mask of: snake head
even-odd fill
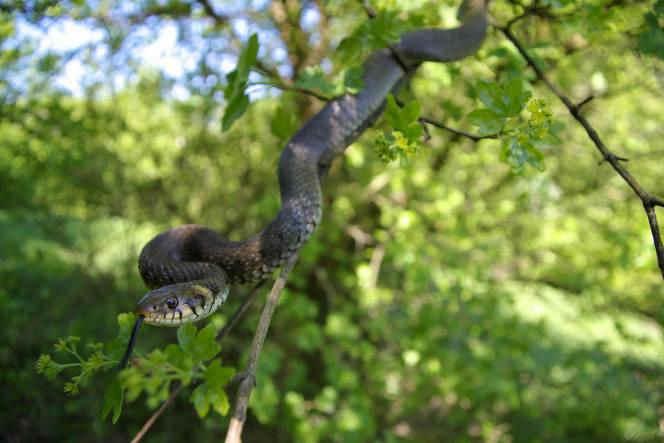
[[[209,316],[226,300],[228,293],[228,285],[220,291],[215,293],[209,287],[193,283],[177,283],[150,291],[140,300],[135,310],[136,314],[144,317],[145,323],[158,326],[179,326],[185,323],[197,321]]]

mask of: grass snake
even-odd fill
[[[322,214],[321,178],[325,175],[331,162],[368,127],[373,124],[383,110],[387,95],[396,91],[421,63],[426,61],[445,62],[458,60],[475,53],[486,35],[488,0],[465,0],[459,10],[460,26],[450,29],[421,29],[404,34],[392,48],[373,52],[363,66],[363,88],[356,94],[347,94],[331,100],[290,139],[279,158],[278,173],[282,206],[275,218],[259,233],[243,241],[229,241],[211,229],[200,225],[184,225],[160,233],[144,246],[139,259],[139,272],[150,291],[139,301],[136,311],[140,320],[148,324],[174,326],[204,318],[214,312],[227,298],[230,284],[251,282],[265,278],[297,251],[316,229]]]

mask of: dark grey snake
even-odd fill
[[[424,61],[444,62],[458,60],[474,53],[480,46],[486,33],[488,0],[465,0],[459,13],[463,25],[449,30],[423,29],[407,33],[390,49],[374,52],[364,64],[364,87],[358,94],[341,96],[329,102],[294,135],[281,154],[278,169],[282,206],[276,217],[259,233],[243,241],[228,241],[209,228],[197,225],[185,225],[160,233],[144,247],[139,257],[139,270],[147,286],[153,289],[140,300],[136,309],[139,318],[150,324],[175,326],[204,318],[214,312],[227,298],[230,284],[256,281],[265,278],[297,251],[313,232],[321,219],[321,178],[325,175],[332,160],[376,120],[382,111],[387,96],[398,89],[406,78]]]

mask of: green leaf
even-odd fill
[[[505,123],[505,119],[488,109],[478,109],[468,114],[468,119],[470,123],[478,127],[478,131],[480,135],[491,135],[500,133]]]
[[[417,121],[411,123],[404,127],[398,132],[401,132],[407,140],[411,143],[419,146],[421,137],[424,135],[424,130],[422,125]]]
[[[294,112],[290,112],[280,107],[274,114],[271,121],[270,128],[272,133],[281,140],[285,140],[293,134],[297,128],[299,123]]]
[[[530,92],[524,89],[524,81],[519,77],[515,77],[503,83],[480,82],[477,88],[478,97],[484,105],[498,116],[503,117],[510,117],[517,116],[521,111],[531,95]]]
[[[191,323],[186,323],[178,328],[177,332],[177,336],[178,342],[181,348],[185,352],[191,352],[192,344],[196,335],[197,331],[196,327]]]
[[[227,99],[231,99],[244,91],[251,67],[255,64],[259,46],[257,34],[253,34],[250,38],[240,54],[235,70],[227,75],[227,85],[224,91],[224,97]]]
[[[396,126],[400,124],[399,108],[393,95],[389,94],[386,100],[385,117],[388,123],[392,126]]]
[[[222,349],[216,340],[216,330],[213,324],[210,324],[198,331],[192,347],[191,354],[192,358],[196,361],[204,361],[212,358]]]
[[[178,368],[179,368],[185,371],[188,371],[192,369],[194,365],[194,360],[190,353],[186,352],[180,347],[173,344],[168,344],[164,349],[163,356],[167,362]],[[156,360],[163,355],[155,354],[155,358],[155,363],[159,363]]]
[[[213,410],[221,415],[227,414],[230,405],[226,394],[224,388],[235,372],[233,368],[222,367],[219,360],[214,360],[206,369],[204,375],[205,382],[197,387],[192,393],[191,400],[198,414],[201,418],[207,415],[211,406]]]
[[[196,411],[200,418],[204,418],[209,411],[210,405],[207,394],[207,389],[204,384],[197,387],[192,393],[191,400],[193,404]]]
[[[362,39],[354,34],[343,39],[339,44],[337,48],[336,53],[344,65],[348,63],[356,60],[362,58],[363,53],[364,49],[364,43]]]
[[[229,401],[227,396],[222,387],[208,392],[208,396],[209,400],[212,405],[213,409],[219,414],[223,416],[227,414],[230,407]]]
[[[397,104],[394,96],[390,94],[387,98],[385,114],[387,122],[396,130],[404,132],[411,124],[415,123],[419,124],[417,120],[420,113],[420,104],[415,100],[408,102],[402,108]]]
[[[110,342],[106,345],[106,349],[109,356],[119,360],[124,353],[126,349],[136,317],[133,313],[121,313],[117,315],[118,333],[115,339]]]
[[[478,98],[488,109],[501,116],[504,114],[504,109],[502,99],[502,92],[497,83],[484,82],[480,82],[477,87]]]
[[[658,17],[656,12],[649,12],[644,17],[644,22],[642,30],[638,36],[638,47],[641,52],[645,54],[651,55],[664,60],[664,27],[659,24],[664,16],[664,12],[660,12]],[[664,1],[660,0],[658,3],[663,10],[664,8]]]
[[[328,97],[334,95],[336,89],[335,85],[331,83],[325,78],[325,74],[320,67],[306,67],[299,75],[295,83],[295,86],[301,88],[316,91]]]
[[[407,20],[403,20],[399,15],[399,11],[387,10],[382,10],[377,12],[373,18],[368,18],[347,37],[342,40],[337,49],[337,55],[341,62],[345,64],[350,64],[355,62],[359,59],[364,58],[367,54],[376,49],[384,48],[397,42],[402,34],[409,29],[417,27],[422,24],[422,17],[414,15]]]
[[[343,74],[343,80],[344,92],[354,94],[358,92],[362,89],[363,85],[363,70],[362,66],[357,66],[346,69]]]
[[[182,350],[188,356],[196,363],[213,358],[220,351],[220,346],[216,340],[216,331],[213,324],[209,324],[205,327],[197,331],[196,327],[189,323],[182,326],[178,329],[178,341]],[[177,354],[173,350],[173,358],[179,358]]]
[[[104,401],[102,409],[102,420],[106,419],[110,412],[113,411],[112,419],[112,423],[116,423],[121,414],[124,397],[124,391],[119,379],[116,375],[107,388],[104,395]]]
[[[243,115],[248,107],[249,103],[249,97],[243,94],[238,96],[237,96],[229,102],[225,110],[224,115],[222,119],[222,127],[223,131],[227,131],[231,127],[233,123]]]
[[[400,113],[400,117],[402,122],[407,125],[413,122],[417,121],[420,114],[420,106],[418,101],[413,100],[403,106]]]
[[[243,115],[249,104],[249,99],[245,92],[251,67],[255,64],[259,46],[257,34],[253,34],[249,39],[246,45],[241,52],[236,68],[226,76],[227,84],[224,90],[224,96],[227,101],[227,103],[222,120],[222,130],[225,131],[229,129],[235,121]]]
[[[530,99],[531,93],[524,89],[524,81],[519,77],[515,77],[503,85],[501,85],[504,93],[503,98],[504,107],[508,116],[515,116],[519,114],[528,100]]]
[[[385,118],[392,130],[386,131],[375,140],[374,150],[384,162],[391,162],[398,158],[404,161],[418,152],[421,145],[421,138],[423,134],[423,130],[422,126],[418,120],[420,112],[420,104],[416,101],[412,101],[401,107],[397,104],[393,95],[389,95],[386,100]]]
[[[544,169],[543,157],[542,153],[527,140],[522,137],[518,137],[514,136],[505,140],[503,147],[503,158],[511,166],[514,173],[522,173],[526,165],[530,165],[541,171]]]
[[[231,380],[235,373],[235,369],[231,367],[223,367],[218,359],[212,362],[206,369],[204,375],[205,382],[210,386],[217,387],[223,387]]]

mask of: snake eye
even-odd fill
[[[169,309],[173,310],[174,309],[178,306],[178,302],[177,298],[173,297],[169,297],[166,301],[166,305]]]

